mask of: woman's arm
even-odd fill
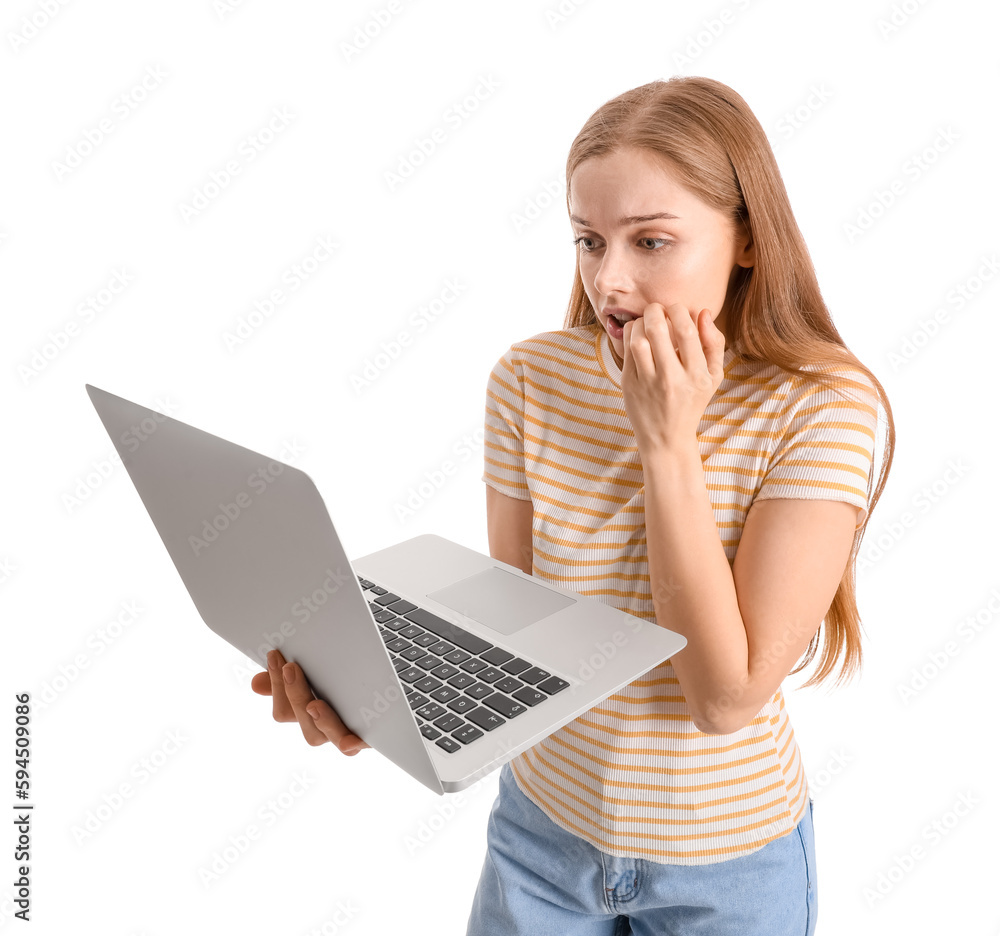
[[[687,637],[688,645],[671,660],[696,726],[705,733],[730,733],[746,726],[775,693],[819,628],[846,570],[856,530],[858,507],[845,501],[798,498],[766,498],[755,501],[748,511],[732,568],[725,554],[708,492],[697,432],[702,416],[724,377],[724,335],[715,327],[708,308],[694,315],[684,306],[647,305],[642,318],[626,323],[622,389],[643,464],[647,552],[656,622]],[[812,413],[795,438],[801,442],[821,425]],[[803,396],[811,408],[817,400]]]
[[[492,557],[516,567],[528,574],[532,575],[532,528],[533,510],[531,501],[514,498],[503,494],[486,484],[488,534],[490,553]]]
[[[747,725],[774,693],[807,648],[830,605],[846,569],[854,539],[858,510],[854,505],[835,501],[796,499],[755,500],[748,512],[732,569],[725,554],[706,487],[703,467],[696,444],[687,448],[666,450],[644,457],[646,530],[649,574],[657,623],[685,636],[689,644],[671,660],[696,726],[705,733],[731,733]]]

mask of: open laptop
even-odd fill
[[[686,638],[598,601],[545,583],[512,566],[435,535],[422,535],[349,561],[318,490],[305,472],[87,384],[87,391],[202,619],[214,632],[266,669],[266,653],[274,647],[301,665],[317,697],[329,702],[349,729],[436,794],[462,790],[682,649]]]

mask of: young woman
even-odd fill
[[[861,655],[853,562],[891,465],[895,434],[888,399],[876,378],[845,346],[828,313],[766,136],[742,98],[722,83],[698,77],[643,85],[608,102],[589,119],[572,145],[567,164],[567,201],[577,249],[577,265],[565,327],[513,344],[493,368],[487,388],[485,469],[490,549],[496,559],[684,634],[684,650],[505,765],[489,823],[487,853],[468,928],[469,934],[727,934],[780,936],[813,933],[818,910],[812,808],[801,758],[784,706],[780,682],[812,661],[825,634],[819,668],[806,685],[828,678],[843,655],[840,680],[858,668]],[[365,747],[309,689],[301,670],[275,652],[271,674],[254,677],[254,690],[272,696],[276,720],[297,720],[310,744],[331,741],[347,754]],[[874,474],[879,405],[888,421],[879,477]]]

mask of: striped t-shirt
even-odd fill
[[[746,855],[794,829],[808,804],[808,784],[780,688],[749,725],[732,734],[710,735],[696,729],[669,659],[511,761],[512,771],[522,791],[556,823],[609,854],[679,865],[708,864]],[[495,365],[487,385],[484,481],[505,495],[532,501],[532,575],[648,620],[655,620],[646,553],[643,475],[636,440],[623,403],[621,376],[604,329],[595,324],[539,334],[513,345]],[[724,378],[699,423],[698,438],[707,487],[724,550],[732,566],[748,510],[756,498],[812,498],[850,502],[858,508],[858,526],[865,519],[873,459],[878,402],[870,383],[856,369],[850,372],[867,390],[847,389],[854,402],[770,364],[749,364],[728,347],[724,356]]]

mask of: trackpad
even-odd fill
[[[503,634],[511,634],[563,608],[575,603],[574,599],[563,596],[542,586],[525,580],[505,570],[495,567],[475,574],[427,595],[431,598]]]

